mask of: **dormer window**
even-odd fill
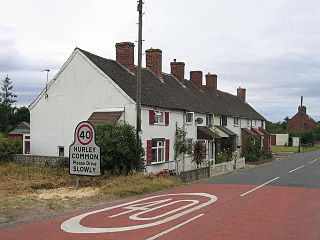
[[[154,124],[164,124],[164,112],[160,111],[155,111],[154,114]]]

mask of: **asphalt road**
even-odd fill
[[[308,153],[297,154],[290,158],[273,162],[210,180],[200,184],[194,184],[152,195],[137,198],[133,200],[82,211],[48,220],[25,225],[0,231],[0,240],[14,240],[18,239],[31,240],[43,239],[50,240],[54,239],[65,240],[84,240],[93,239],[97,240],[144,239],[151,240],[156,239],[167,240],[172,239],[237,240],[272,240],[276,239],[301,240],[320,240],[320,151]]]
[[[320,151],[313,151],[315,152],[303,153],[297,154],[290,158],[275,161],[249,169],[245,170],[229,175],[205,182],[209,184],[232,184],[255,185],[259,185],[264,183],[277,177],[279,178],[269,183],[268,186],[279,186],[292,187],[307,188],[320,189]]]

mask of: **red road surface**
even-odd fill
[[[320,190],[314,189],[265,186],[242,197],[240,195],[255,187],[253,186],[237,185],[197,184],[165,192],[157,195],[180,193],[206,193],[216,196],[217,200],[209,205],[167,222],[154,226],[119,232],[97,233],[69,233],[61,230],[61,224],[71,218],[93,210],[89,210],[76,213],[45,221],[25,225],[0,231],[0,240],[15,240],[19,239],[28,240],[46,240],[57,239],[61,240],[116,239],[164,239],[220,239],[252,239],[256,240],[273,239],[286,239],[290,240],[301,239],[320,240]],[[159,220],[163,220],[176,214],[208,201],[207,197],[181,195],[169,196],[147,200],[148,202],[157,201],[170,198],[177,201],[182,200],[194,200],[192,201],[179,202],[136,216],[142,218],[155,218],[135,220],[129,217],[144,210],[130,208],[132,212],[110,218],[110,216],[129,211],[130,209],[117,208],[87,216],[80,221],[80,225],[92,228],[114,228],[154,223]],[[193,205],[172,213],[167,213],[188,204]],[[155,206],[163,205],[171,201],[161,203],[155,203]],[[102,209],[101,207],[94,210]]]

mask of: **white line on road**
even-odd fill
[[[179,224],[162,232],[158,234],[147,239],[148,240],[153,240],[162,236],[182,226],[202,216],[206,214],[200,214],[196,216]]]
[[[318,161],[318,159],[314,159],[313,161],[309,162],[309,164],[313,164],[311,163]]]
[[[280,178],[281,177],[277,177],[273,179],[261,185],[260,185],[257,187],[251,190],[240,195],[241,197],[246,195],[264,186],[271,182],[276,180]]]
[[[304,167],[304,165],[301,166],[289,171],[289,173],[291,173],[299,169]]]

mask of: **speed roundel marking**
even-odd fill
[[[84,125],[79,126],[77,133],[77,140],[78,140],[80,144],[84,145],[88,145],[93,139],[93,131],[90,125],[86,124],[82,124]]]
[[[209,205],[217,201],[217,197],[207,193],[175,193],[171,194],[166,194],[149,197],[101,209],[92,211],[70,218],[61,224],[61,229],[66,232],[78,234],[95,233],[101,233],[122,232],[151,227],[166,223],[172,221]],[[102,221],[106,223],[106,227],[89,226],[83,222],[88,217],[92,217],[96,219],[98,215],[103,212],[103,219],[97,221]],[[152,214],[161,209],[163,209],[160,215],[156,215]],[[151,218],[148,214],[151,214]]]

